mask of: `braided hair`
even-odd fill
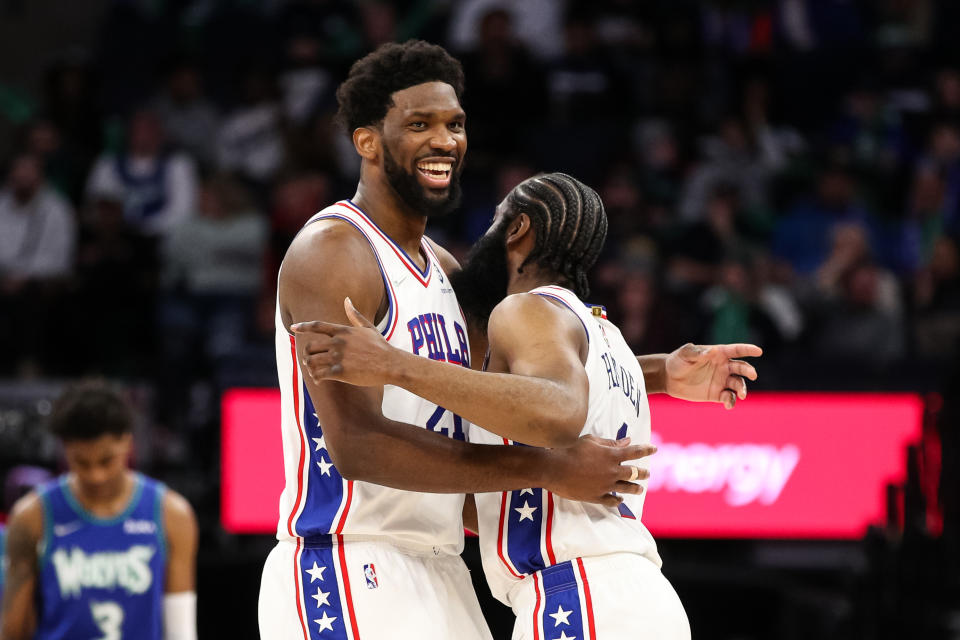
[[[345,81],[337,88],[336,95],[339,107],[336,120],[350,132],[360,127],[379,125],[392,105],[392,93],[427,82],[437,81],[452,85],[459,101],[464,91],[464,74],[460,63],[441,47],[421,40],[411,40],[401,44],[388,42],[353,64]]]
[[[514,188],[507,197],[508,212],[507,217],[511,221],[522,212],[529,216],[536,235],[534,248],[523,263],[531,262],[557,275],[581,298],[589,295],[587,272],[595,263],[604,244],[608,225],[606,214],[600,196],[591,188],[565,173],[548,173],[529,178]]]

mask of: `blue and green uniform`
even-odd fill
[[[162,514],[164,485],[139,474],[135,474],[135,488],[127,508],[118,516],[107,519],[96,517],[80,505],[63,476],[38,488],[44,511],[44,528],[39,571],[38,640],[84,638],[162,640],[162,600],[165,589],[165,571],[167,556]]]

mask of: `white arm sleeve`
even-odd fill
[[[197,598],[195,590],[175,593],[169,593],[164,596],[163,603],[163,640],[197,640],[196,617],[196,602]]]

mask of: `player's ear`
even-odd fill
[[[509,223],[506,235],[506,242],[509,247],[518,243],[529,237],[533,238],[531,218],[525,213],[521,211],[516,218]]]
[[[371,127],[360,127],[354,130],[352,137],[355,148],[360,156],[367,160],[376,160],[379,155],[380,139],[380,135],[378,131]]]

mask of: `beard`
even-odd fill
[[[462,269],[450,275],[450,280],[464,314],[476,322],[479,328],[486,332],[488,319],[494,307],[506,297],[509,280],[505,242],[507,225],[504,221],[496,228],[479,239],[470,251]]]
[[[460,167],[454,165],[451,169],[450,183],[446,190],[446,196],[433,195],[427,188],[420,184],[415,175],[408,172],[397,163],[388,148],[384,145],[384,170],[388,183],[400,197],[401,201],[414,211],[428,217],[438,217],[447,215],[459,206],[461,198],[461,188],[459,183]]]

